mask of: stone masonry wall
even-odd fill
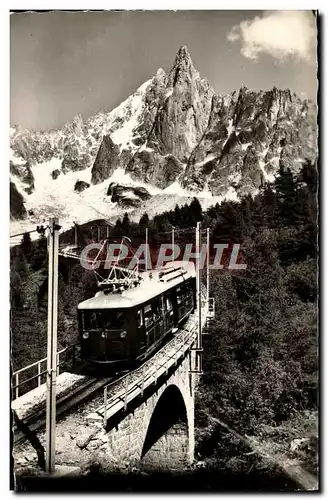
[[[175,469],[183,468],[194,460],[194,392],[195,376],[189,373],[191,360],[195,353],[191,352],[176,369],[172,375],[147,399],[129,413],[123,419],[108,430],[108,454],[113,458],[113,464],[118,468],[124,468],[128,466],[147,469]],[[145,441],[152,435],[155,440],[148,451],[144,450]],[[167,424],[173,418],[171,427],[166,430]],[[157,432],[161,434],[157,439]]]

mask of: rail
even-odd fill
[[[14,393],[14,399],[19,398],[19,388],[25,384],[33,380],[37,379],[37,386],[39,387],[42,383],[42,377],[47,373],[47,369],[42,369],[42,364],[47,362],[47,357],[37,361],[14,372],[12,376],[13,383],[12,385],[12,389]],[[66,360],[60,361],[60,355],[72,349],[72,361],[73,367],[75,364],[76,355],[79,348],[79,344],[77,343],[69,346],[57,352],[57,365],[56,363],[57,371],[57,377],[59,374],[59,367],[66,362],[64,361]],[[21,374],[33,368],[37,366],[37,374],[30,377],[21,381],[19,379]]]

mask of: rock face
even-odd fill
[[[12,182],[10,182],[10,216],[11,220],[20,219],[22,219],[26,217],[26,210],[24,206],[24,200],[22,196],[17,190],[16,185]]]
[[[80,114],[61,129],[36,133],[12,127],[10,143],[12,157],[11,168],[12,180],[23,195],[32,193],[38,183],[33,178],[34,166],[56,160],[56,168],[49,177],[49,183],[63,173],[84,171],[87,167],[91,171],[90,188],[107,181],[118,169],[135,183],[148,183],[162,190],[173,184],[193,195],[206,190],[214,195],[239,197],[245,193],[254,193],[264,181],[272,181],[280,166],[288,167],[297,172],[305,159],[313,161],[317,154],[317,138],[316,109],[313,103],[299,98],[289,90],[252,91],[245,87],[224,96],[216,95],[209,83],[200,77],[185,46],[179,49],[168,75],[162,68],[115,109],[107,113],[99,113],[85,120]],[[79,188],[72,182],[72,192],[81,192]],[[131,205],[138,202],[131,198]],[[69,201],[63,200],[63,205]]]
[[[187,161],[191,153],[201,138],[206,128],[211,108],[211,102],[214,91],[206,80],[201,80],[199,74],[194,67],[190,56],[186,47],[181,47],[178,52],[172,68],[169,74],[164,103],[157,113],[150,137],[148,142],[150,147],[152,147],[163,155],[170,154],[174,156],[179,160],[183,162]]]
[[[95,161],[92,170],[92,174],[91,183],[96,184],[102,182],[110,177],[114,171],[119,165],[119,155],[120,151],[118,146],[114,144],[110,136],[105,136],[102,143],[100,147]]]
[[[84,181],[80,181],[80,180],[75,183],[74,190],[75,192],[80,193],[84,191],[86,189],[90,187],[90,184]]]
[[[109,186],[107,192],[107,196],[111,196],[111,201],[118,204],[122,208],[132,208],[140,207],[143,202],[151,198],[150,194],[146,188],[138,186],[124,185],[118,183],[112,182]]]
[[[10,172],[13,183],[17,179],[22,183],[23,187],[24,194],[31,194],[34,190],[34,181],[35,181],[31,167],[30,163],[24,161],[18,165],[11,161],[10,162]]]
[[[302,101],[288,90],[284,91],[275,89],[265,92],[253,92],[242,86],[239,92],[225,97],[214,96],[208,126],[200,142],[189,157],[182,185],[197,191],[208,189],[214,194],[220,194],[228,190],[233,184],[239,194],[255,191],[264,181],[271,180],[281,164],[295,171],[299,169],[302,161],[306,158],[314,160],[316,153],[316,132],[315,111],[306,101]]]

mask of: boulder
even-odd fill
[[[56,180],[59,176],[61,173],[62,172],[58,169],[56,169],[51,172],[52,179]]]
[[[86,189],[90,187],[90,184],[84,181],[79,180],[75,182],[74,190],[75,192],[80,193],[84,191]]]
[[[111,201],[118,204],[121,208],[128,208],[137,207],[141,206],[143,202],[151,198],[150,194],[145,187],[138,186],[134,186],[121,184],[113,182],[108,185],[107,196],[111,196]]]

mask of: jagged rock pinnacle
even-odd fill
[[[186,46],[185,45],[180,47],[176,55],[172,68],[169,73],[169,84],[174,87],[179,81],[183,81],[187,78],[188,79],[192,79],[199,76],[199,75],[193,64],[191,57]]]
[[[180,47],[177,53],[174,61],[173,68],[177,66],[184,65],[193,67],[193,63],[189,52],[187,46],[186,47],[185,45]]]

